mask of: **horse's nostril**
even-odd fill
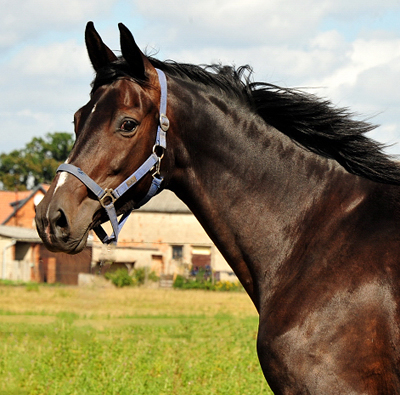
[[[61,210],[62,209],[58,210],[58,215],[55,223],[56,227],[64,229],[68,227],[68,222],[66,217],[63,211]]]
[[[57,208],[59,209],[51,210],[49,216],[50,232],[54,238],[59,239],[64,239],[69,237],[69,232],[70,232],[68,220],[64,212],[61,208]]]

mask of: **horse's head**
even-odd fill
[[[157,172],[164,145],[159,140],[161,85],[158,72],[138,48],[129,30],[120,23],[120,31],[122,58],[118,58],[103,42],[90,21],[87,26],[85,36],[89,57],[97,74],[89,102],[75,113],[75,123],[76,142],[65,164],[61,166],[48,192],[37,208],[36,219],[38,232],[49,250],[76,253],[84,248],[90,230],[106,220],[108,212],[111,221],[110,208],[119,214],[128,212],[144,198],[153,185],[152,173]],[[141,167],[146,162],[145,168]]]

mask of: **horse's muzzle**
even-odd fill
[[[68,204],[62,205],[53,200],[48,205],[44,197],[41,203],[37,206],[36,217],[36,224],[39,235],[48,250],[55,252],[63,252],[73,254],[80,252],[86,245],[88,235],[92,221],[93,211],[91,210],[85,214],[83,212],[79,217],[75,214],[75,210],[67,210],[71,207]]]

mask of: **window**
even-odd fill
[[[183,246],[179,245],[174,245],[176,246],[172,246],[172,258],[175,260],[182,260],[183,256]]]

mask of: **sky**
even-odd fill
[[[199,1],[175,0],[69,0],[65,2],[50,0],[0,0],[1,13],[0,18],[0,153],[23,148],[32,138],[58,131],[73,132],[73,113],[88,101],[93,72],[84,43],[84,32],[87,21],[93,21],[104,42],[113,50],[119,51],[119,33],[117,23],[122,22],[130,29],[141,49],[161,60],[171,59],[180,62],[199,64],[220,63],[238,66],[249,64],[254,70],[253,80],[267,82],[286,87],[300,88],[331,101],[336,106],[349,108],[357,119],[366,119],[380,126],[370,134],[371,138],[391,146],[386,149],[389,154],[400,155],[400,74],[400,0],[245,0],[203,0]]]

